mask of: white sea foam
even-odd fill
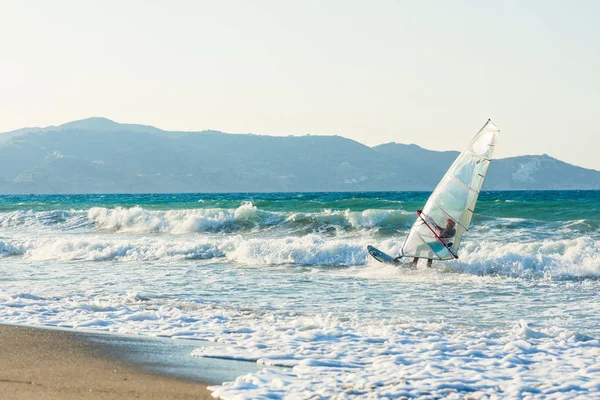
[[[24,246],[16,241],[9,239],[0,237],[0,257],[19,255],[22,255],[25,251]]]
[[[368,257],[365,245],[375,243],[383,251],[393,255],[398,254],[402,242],[394,238],[373,240],[369,235],[333,236],[314,234],[299,236],[270,237],[250,235],[169,235],[165,236],[121,234],[117,235],[79,234],[30,237],[0,238],[0,256],[22,256],[26,259],[37,260],[84,260],[128,262],[132,261],[223,258],[232,262],[259,266],[276,264],[328,266],[359,266],[378,263]],[[517,243],[484,240],[465,241],[459,260],[437,265],[447,270],[477,275],[492,275],[529,278],[560,279],[600,277],[600,241],[587,237],[573,239],[551,240]]]
[[[365,252],[366,242],[348,241],[337,239],[326,239],[318,235],[313,234],[300,237],[288,237],[280,239],[269,239],[259,238],[240,241],[227,255],[228,259],[238,262],[258,264],[286,264],[309,265],[365,265],[367,258],[367,253]]]
[[[211,387],[215,395],[225,399],[242,398],[314,397],[360,398],[409,397],[454,398],[517,397],[546,398],[550,396],[568,398],[600,396],[600,342],[595,338],[558,328],[535,329],[523,321],[516,321],[513,329],[488,331],[458,329],[442,324],[423,323],[390,319],[373,319],[351,315],[341,318],[326,314],[298,315],[294,313],[218,307],[213,304],[196,304],[193,308],[175,307],[155,302],[135,293],[107,296],[72,295],[61,298],[47,298],[21,293],[0,293],[0,317],[4,322],[95,329],[124,333],[131,333],[212,340],[223,346],[197,349],[194,354],[198,356],[253,361],[265,366],[261,371],[239,377],[233,382]],[[292,369],[274,369],[269,366],[284,366]]]
[[[71,237],[45,238],[13,243],[0,241],[0,254],[12,255],[22,254],[26,260],[55,260],[72,261],[76,260],[107,261],[111,260],[123,262],[157,260],[161,260],[226,258],[239,263],[257,265],[284,264],[309,265],[365,265],[367,254],[365,250],[366,242],[347,242],[335,239],[328,239],[315,235],[299,237],[273,238],[245,238],[241,236],[219,237],[172,238],[140,237],[141,238],[90,235]]]
[[[573,239],[553,240],[545,240],[526,243],[514,243],[503,241],[466,242],[461,252],[461,257],[459,261],[447,264],[452,270],[484,275],[495,274],[504,276],[525,277],[567,278],[572,277],[600,277],[600,241],[585,237]]]
[[[143,238],[108,238],[88,235],[87,236],[52,238],[33,241],[22,245],[25,249],[24,258],[34,260],[55,260],[72,261],[76,260],[107,261],[111,260],[124,262],[131,261],[144,261],[161,259],[165,260],[188,259],[200,259],[221,257],[225,254],[220,249],[220,245],[214,241],[200,240],[189,241],[181,240],[173,240],[169,241]]]

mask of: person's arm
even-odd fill
[[[456,233],[456,231],[454,228],[446,229],[445,228],[440,231],[440,237],[446,239],[448,239],[454,237]]]
[[[442,232],[444,228],[438,225],[432,218],[428,217],[428,218],[433,224],[435,228],[438,232]],[[417,210],[418,215],[419,214],[422,213],[422,210]]]

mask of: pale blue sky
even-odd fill
[[[49,126],[92,116],[102,116],[121,122],[150,124],[166,130],[192,130],[213,129],[236,133],[252,132],[272,135],[337,134],[370,145],[388,142],[415,143],[433,150],[460,150],[489,117],[501,128],[497,157],[545,153],[588,168],[600,169],[600,130],[597,120],[600,107],[600,1],[125,1],[0,1],[0,132],[28,126]]]

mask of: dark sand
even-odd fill
[[[112,337],[108,335],[89,334],[69,331],[0,325],[0,398],[8,400],[17,399],[188,399],[207,399],[212,398],[206,384],[198,381],[192,377],[183,379],[148,370],[150,366],[125,360],[133,360],[124,353],[126,347],[123,343],[140,341],[135,338]],[[121,344],[110,344],[115,341]],[[159,372],[161,368],[153,368]]]

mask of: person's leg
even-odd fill
[[[432,261],[433,261],[432,259],[428,259],[427,262],[427,267],[432,267]]]
[[[410,262],[406,264],[409,266],[413,266],[413,267],[417,265],[419,259],[420,258],[416,257]]]

